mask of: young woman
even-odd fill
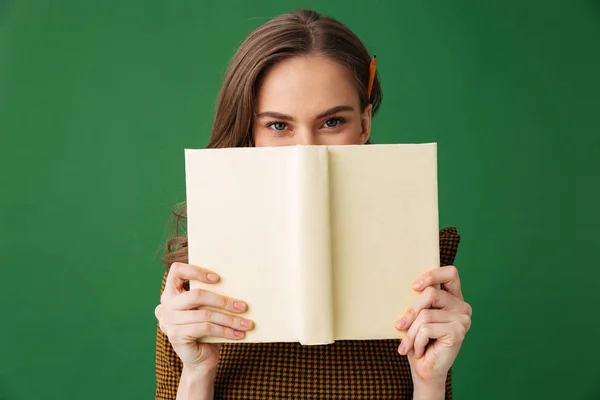
[[[158,319],[156,369],[158,399],[296,399],[311,398],[442,399],[451,397],[450,370],[470,326],[471,308],[463,299],[457,269],[452,265],[460,237],[453,227],[440,231],[442,267],[434,268],[415,282],[414,289],[422,293],[410,309],[398,311],[397,329],[407,332],[400,344],[393,340],[340,342],[326,346],[302,346],[292,343],[247,344],[231,343],[220,346],[199,342],[206,336],[240,339],[254,324],[243,316],[247,306],[242,299],[227,298],[208,291],[188,290],[187,281],[193,279],[209,283],[218,282],[218,272],[187,264],[187,243],[185,235],[169,241],[165,264],[168,268],[162,283],[162,297],[155,311]],[[335,20],[306,9],[277,17],[252,32],[241,46],[232,60],[223,82],[209,147],[280,146],[301,144],[316,145],[369,144],[372,118],[381,104],[382,96],[379,81],[375,76],[370,94],[369,69],[371,58],[362,42],[346,27]],[[224,313],[197,309],[203,306],[222,309]]]

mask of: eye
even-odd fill
[[[285,130],[287,126],[285,123],[281,122],[272,122],[274,123],[270,123],[266,126],[270,129],[277,131],[281,131]]]
[[[339,117],[335,117],[328,120],[324,123],[324,126],[328,128],[335,128],[340,126],[344,121],[344,119]]]

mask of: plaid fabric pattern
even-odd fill
[[[230,343],[222,345],[215,383],[215,400],[302,399],[338,400],[347,399],[412,399],[413,388],[410,365],[406,356],[400,356],[397,351],[399,340],[373,340],[369,341],[341,341],[325,346],[302,346],[296,343]],[[157,328],[156,363],[156,400],[175,400],[183,366],[170,344],[167,336]],[[442,266],[453,265],[460,239],[455,227],[440,230],[440,257]],[[450,371],[446,381],[446,399],[452,400],[452,379]],[[161,291],[165,288],[166,272],[162,282]]]

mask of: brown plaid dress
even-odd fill
[[[373,340],[369,341],[340,341],[326,346],[302,346],[296,343],[230,343],[222,345],[215,383],[215,400],[314,399],[328,400],[357,399],[412,399],[413,387],[409,362],[406,356],[400,356],[397,350],[398,340]],[[175,399],[183,366],[165,334],[157,327],[156,358],[156,400]],[[457,229],[451,227],[440,230],[440,253],[442,266],[453,264],[460,239]],[[451,372],[446,380],[446,399],[452,399]],[[166,272],[161,285],[161,294],[165,284]]]

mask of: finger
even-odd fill
[[[455,266],[443,266],[429,271],[419,277],[414,283],[413,288],[418,291],[421,291],[430,286],[443,285],[444,289],[445,290],[462,300],[463,298],[458,270]]]
[[[174,311],[169,319],[169,324],[178,325],[184,325],[205,322],[212,322],[212,323],[237,330],[247,331],[253,328],[253,321],[243,318],[206,309],[197,310]]]
[[[415,338],[414,345],[414,354],[417,359],[422,357],[425,353],[426,348],[431,340],[438,340],[445,343],[448,346],[453,346],[462,342],[466,333],[465,327],[460,322],[455,321],[450,323],[431,323],[421,325]]]
[[[464,319],[469,317],[463,314],[451,312],[443,310],[431,309],[426,309],[421,311],[404,336],[401,342],[399,349],[400,354],[404,355],[413,348],[417,334],[422,325],[434,323],[451,323],[455,321],[459,321],[467,323]]]
[[[444,309],[444,310],[460,312],[464,311],[464,301],[456,297],[444,290],[434,288],[431,286],[425,289],[417,299],[413,305],[413,309],[415,310],[415,317],[421,310],[429,308]]]
[[[205,306],[212,307],[236,313],[246,312],[247,307],[246,303],[240,300],[220,295],[216,293],[200,289],[194,289],[180,294],[172,300],[170,307],[175,310],[189,310]]]
[[[181,325],[171,325],[167,331],[167,335],[173,344],[194,342],[204,337],[215,337],[227,339],[242,339],[245,335],[244,331],[240,331],[209,322],[200,322],[200,323]]]
[[[217,283],[220,277],[212,271],[199,267],[188,264],[176,262],[172,264],[169,270],[163,293],[168,298],[172,297],[182,292],[184,283],[189,280],[196,280],[205,283]]]
[[[419,296],[413,305],[405,311],[404,315],[399,319],[396,325],[397,329],[401,330],[408,329],[422,310],[431,308],[447,310],[447,311],[460,312],[466,311],[465,303],[456,297],[445,291],[429,286]]]
[[[425,351],[426,346],[428,345],[431,339],[435,339],[435,337],[441,335],[443,331],[444,324],[425,324],[420,326],[420,328],[415,338],[414,345],[414,355],[417,359],[421,358]]]
[[[160,303],[155,309],[155,316],[158,322],[160,330],[164,333],[166,334],[166,326],[163,322],[164,318],[163,319],[162,311],[164,306]]]

